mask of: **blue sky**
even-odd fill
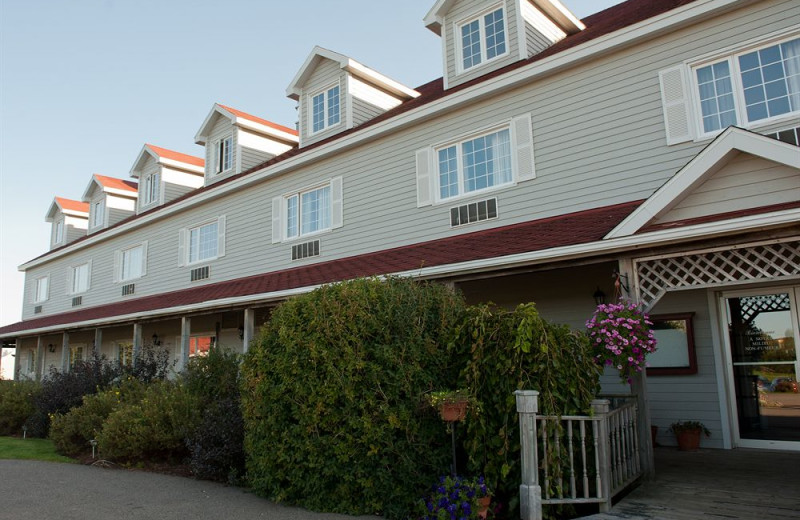
[[[397,3],[383,0],[297,0],[290,2],[255,0],[230,0],[223,2],[204,0],[0,0],[0,326],[20,320],[24,277],[16,267],[48,250],[50,225],[43,220],[55,195],[80,200],[93,172],[125,179],[145,142],[201,157],[204,151],[192,139],[216,101],[293,128],[296,118],[295,103],[285,96],[285,90],[315,44],[349,56],[412,88],[441,76],[440,38],[426,29],[421,21],[435,0],[405,0]],[[580,18],[619,2],[615,0],[561,0]]]

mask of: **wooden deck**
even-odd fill
[[[610,513],[592,515],[584,518],[594,520],[648,520],[745,519],[757,520],[770,519],[800,519],[800,452],[770,451],[746,449],[726,450],[703,450],[691,453],[681,452],[673,447],[655,448],[656,479],[637,488],[615,505]]]

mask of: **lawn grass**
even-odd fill
[[[36,460],[58,462],[75,462],[75,460],[67,457],[62,456],[56,453],[52,441],[45,439],[29,438],[25,439],[12,437],[0,437],[0,459],[13,459]]]

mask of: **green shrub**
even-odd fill
[[[66,414],[54,414],[51,420],[50,437],[59,453],[70,456],[77,456],[90,450],[90,440],[98,437],[108,416],[126,403],[138,403],[142,398],[145,388],[144,384],[134,379],[128,379],[118,387],[114,387],[96,394],[83,396],[82,405],[74,408]]]
[[[41,390],[41,384],[31,381],[14,381],[0,380],[0,435],[5,436],[21,434],[23,425],[28,417],[35,411],[34,403]]]
[[[122,405],[108,416],[97,438],[99,452],[104,458],[126,462],[154,460],[159,461],[180,462],[189,454],[184,440],[198,427],[200,416],[200,402],[190,394],[182,384],[165,381],[157,381],[148,386],[139,402]]]
[[[290,300],[277,307],[243,363],[243,411],[246,428],[245,446],[248,458],[248,476],[255,491],[274,500],[290,502],[310,509],[353,514],[381,514],[390,518],[405,517],[428,484],[449,468],[450,444],[444,425],[423,400],[426,392],[455,386],[458,369],[449,358],[447,346],[464,313],[464,301],[444,285],[391,278],[383,280],[363,279],[327,286]]]
[[[465,443],[471,474],[483,474],[500,501],[510,505],[506,512],[514,518],[520,478],[520,461],[519,425],[514,392],[519,389],[539,390],[539,409],[542,414],[566,415],[588,413],[599,388],[599,379],[602,367],[595,363],[587,337],[581,332],[570,331],[568,327],[547,322],[540,317],[533,303],[519,305],[514,311],[506,311],[486,305],[472,307],[454,345],[459,357],[469,361],[462,373],[460,384],[470,388],[480,403],[480,413],[471,415],[466,422],[467,430]],[[551,474],[557,471],[551,459]],[[560,456],[553,451],[551,458]]]

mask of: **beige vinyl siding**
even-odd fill
[[[351,97],[352,103],[353,123],[355,127],[379,115],[385,111],[382,109],[365,101],[355,97]]]
[[[72,242],[86,235],[88,224],[88,219],[84,218],[65,216],[65,231],[66,243]]]
[[[517,19],[516,0],[504,0],[494,3],[490,3],[484,0],[460,0],[453,5],[447,14],[443,26],[443,36],[446,40],[445,71],[448,86],[452,87],[471,80],[519,60],[519,36],[517,32]],[[501,5],[504,9],[504,20],[505,24],[507,53],[502,57],[477,66],[459,74],[457,62],[460,55],[460,34],[458,25],[475,17],[479,14]]]
[[[119,201],[124,203],[124,205],[131,207],[131,210],[121,209],[122,208],[109,207],[108,203],[112,203],[112,196],[108,196],[106,209],[107,213],[107,218],[108,228],[127,218],[134,214],[133,207],[135,202],[129,199],[118,199]]]
[[[178,198],[196,189],[191,187],[173,183],[165,182],[163,186],[164,188],[164,192],[165,202],[167,202]]]
[[[308,145],[328,137],[347,128],[347,107],[346,102],[348,98],[346,72],[340,68],[338,63],[324,58],[317,66],[302,87],[302,93],[300,103],[300,131],[302,147]],[[311,119],[312,103],[313,96],[338,84],[340,88],[340,123],[312,135]]]
[[[217,115],[216,121],[208,133],[205,149],[205,181],[206,185],[210,185],[233,175],[237,173],[237,154],[236,152],[238,144],[237,133],[231,120],[221,115]],[[232,164],[230,169],[224,172],[216,174],[217,148],[217,141],[232,135]]]
[[[526,49],[528,57],[535,55],[565,37],[566,33],[552,22],[549,18],[531,4],[529,0],[521,0],[522,16],[525,21],[525,27]]]
[[[652,424],[659,427],[658,442],[663,445],[676,446],[674,435],[668,431],[670,424],[679,421],[694,420],[703,422],[711,432],[711,436],[702,440],[704,448],[723,448],[723,441],[720,402],[716,376],[715,356],[722,356],[721,352],[714,352],[711,330],[712,324],[710,319],[706,289],[668,293],[654,308],[650,314],[665,314],[694,312],[693,322],[695,347],[698,370],[697,374],[691,375],[661,376],[647,376],[648,393]]]
[[[760,158],[740,153],[737,157],[713,176],[698,186],[661,218],[654,221],[657,223],[670,222],[716,214],[800,200],[800,173],[795,169]]]
[[[241,149],[241,157],[242,171],[245,171],[266,161],[275,156],[273,155],[259,150],[243,147]]]
[[[212,283],[291,267],[291,242],[271,244],[272,198],[341,176],[343,180],[343,227],[319,235],[322,255],[305,263],[319,262],[648,197],[708,143],[687,143],[666,147],[657,71],[688,58],[780,29],[800,17],[800,3],[772,1],[748,7],[693,27],[692,31],[677,31],[553,76],[414,124],[413,126],[283,174],[266,178],[248,187],[90,247],[95,269],[87,299],[93,304],[120,301],[119,286],[112,284],[111,272],[102,270],[113,264],[113,251],[127,244],[149,240],[147,275],[136,282],[136,296],[155,294],[196,286],[189,283],[189,268],[178,266],[178,230],[226,214],[226,256],[209,263]],[[526,113],[532,114],[537,179],[454,202],[416,208],[415,152]],[[454,229],[449,228],[449,207],[496,195],[500,218]],[[45,306],[45,314],[69,309],[60,275],[71,254],[27,271],[28,284],[41,272],[52,272],[51,299]],[[25,317],[31,317],[33,306],[26,300]]]

